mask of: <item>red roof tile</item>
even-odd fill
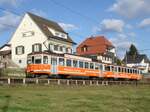
[[[77,50],[77,54],[82,55],[89,55],[100,54],[104,54],[106,51],[108,47],[114,47],[110,41],[108,40],[103,36],[97,36],[93,37],[90,37],[88,38],[84,41],[78,46],[76,52]],[[85,46],[87,46],[87,51],[84,51],[83,53],[82,48]]]

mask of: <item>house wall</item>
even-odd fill
[[[26,67],[27,54],[31,53],[32,51],[32,45],[36,43],[41,43],[41,44],[46,40],[46,36],[44,35],[43,34],[40,30],[28,15],[29,14],[26,14],[23,19],[13,36],[11,40],[10,39],[10,43],[12,48],[12,58],[13,62],[14,62],[22,68]],[[22,46],[20,45],[24,46],[25,53],[21,55],[16,55],[16,52],[15,51],[17,46]],[[34,32],[34,35],[25,37],[23,36],[24,35],[22,34],[26,32]],[[43,50],[46,49],[45,46],[42,45],[42,48]],[[21,63],[19,63],[19,60],[21,60]]]
[[[4,51],[11,50],[11,47],[7,46],[4,46],[4,47],[0,49],[0,51]]]
[[[36,43],[38,43],[42,44],[42,51],[47,50],[48,50],[47,48],[49,43],[51,43],[63,45],[67,47],[72,47],[72,45],[70,44],[65,43],[60,41],[52,40],[47,40],[47,38],[36,24],[33,20],[32,22],[32,20],[28,14],[26,14],[22,20],[22,21],[18,27],[16,31],[12,37],[9,43],[11,44],[11,48],[12,52],[11,56],[14,63],[18,65],[22,68],[25,68],[27,64],[27,54],[31,53],[32,51],[32,45]],[[24,48],[24,54],[20,55],[16,55],[16,52],[15,51],[17,46],[24,46],[25,50]],[[32,35],[28,34],[28,36],[24,37],[23,34],[24,33],[26,32],[34,32],[34,34]],[[43,43],[45,42],[46,44]]]
[[[139,63],[131,63],[126,65],[129,67],[135,67],[142,68],[145,69],[141,71],[144,73],[148,73],[149,67],[149,63],[145,63],[144,59]]]
[[[102,61],[104,63],[112,64],[112,58],[103,56],[102,55],[98,55],[100,56],[97,56],[97,59]]]

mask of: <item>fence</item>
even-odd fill
[[[69,85],[67,86],[72,85],[80,85],[85,86],[83,85],[88,85],[92,86],[93,85],[98,85],[96,86],[101,85],[150,85],[150,82],[146,81],[108,81],[92,80],[78,80],[62,79],[46,79],[30,78],[0,78],[0,85],[3,85],[8,84],[6,85],[20,84],[27,85],[25,84],[29,85],[27,84],[33,84],[48,85]]]

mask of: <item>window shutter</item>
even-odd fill
[[[17,46],[15,49],[16,54],[18,54],[17,50]]]
[[[24,54],[24,46],[22,46],[22,54]]]
[[[32,45],[32,52],[34,52],[34,45]]]
[[[39,51],[42,51],[42,46],[43,45],[39,44]]]

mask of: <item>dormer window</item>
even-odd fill
[[[64,33],[56,30],[47,26],[49,31],[55,36],[62,38],[68,39],[67,38],[67,34]]]
[[[82,47],[81,50],[83,52],[87,52],[88,51],[88,47],[86,45]]]
[[[67,35],[61,32],[55,31],[55,36],[62,37],[60,38],[65,38],[66,40],[67,36]]]

